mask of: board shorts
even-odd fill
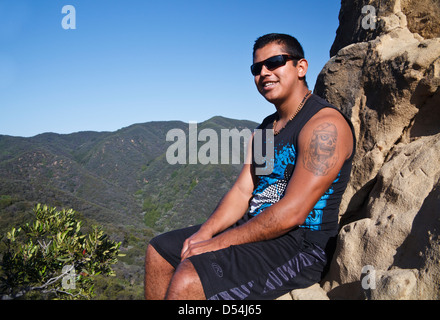
[[[327,261],[326,253],[321,247],[307,240],[307,233],[311,231],[300,228],[296,228],[283,236],[270,240],[231,246],[220,250],[193,256],[189,258],[200,278],[206,298],[210,300],[273,300],[295,289],[305,288],[321,281]],[[154,238],[150,242],[157,252],[175,268],[181,263],[181,249],[185,240],[200,229],[199,225],[164,233]],[[232,228],[244,223],[251,218],[246,215],[243,219],[239,220]]]

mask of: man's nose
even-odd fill
[[[266,76],[271,74],[271,71],[264,65],[263,65],[261,70],[260,73],[261,76]]]

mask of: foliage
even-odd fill
[[[15,226],[16,242],[10,242],[11,254],[18,254],[19,243],[24,244],[28,237],[23,227],[19,232],[18,227],[33,219],[33,209],[38,202],[60,208],[74,208],[79,212],[74,216],[83,223],[83,233],[89,233],[89,226],[95,224],[103,226],[113,240],[122,242],[119,251],[127,254],[111,267],[118,276],[112,278],[102,274],[94,278],[94,299],[109,299],[142,298],[145,249],[152,237],[158,233],[204,222],[223,195],[227,192],[240,171],[241,165],[211,164],[182,164],[170,165],[166,160],[166,152],[172,141],[166,141],[166,133],[172,129],[181,129],[188,135],[188,124],[180,121],[159,121],[132,125],[114,132],[82,132],[67,134],[44,133],[30,138],[14,137],[0,135],[0,261],[7,251],[7,234]],[[215,117],[197,125],[199,131],[205,128],[214,129],[220,137],[220,129],[254,129],[258,124],[252,122]],[[0,287],[0,295],[13,297],[25,294],[25,298],[37,298],[55,286],[25,292],[26,287],[40,287],[47,282],[42,281],[52,276],[48,275],[38,284],[27,281],[25,285],[16,282],[15,286]],[[32,246],[48,244],[52,238],[32,239]],[[75,274],[77,278],[83,270],[75,265]],[[0,277],[5,277],[4,267],[0,266]],[[63,273],[61,268],[57,272],[52,271],[55,277]],[[1,241],[1,234],[5,234],[5,241]],[[68,262],[57,261],[68,266]],[[198,146],[205,144],[200,140]],[[79,239],[80,244],[86,239]]]
[[[11,196],[7,195],[0,195],[0,209],[2,209],[10,205],[15,201]]]
[[[53,207],[39,204],[34,208],[35,220],[31,223],[27,223],[21,228],[12,228],[3,241],[5,251],[0,262],[0,295],[5,299],[17,298],[22,296],[55,299],[90,299],[94,293],[94,279],[96,275],[115,275],[111,266],[116,263],[119,252],[120,243],[109,240],[100,227],[94,226],[89,234],[82,234],[81,229],[82,221],[75,221],[75,213],[72,209],[60,211]]]

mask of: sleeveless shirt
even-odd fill
[[[273,144],[274,150],[274,159],[269,159],[273,168],[272,173],[265,175],[255,175],[256,179],[256,185],[250,202],[249,213],[252,216],[256,216],[268,207],[277,202],[284,196],[287,185],[295,169],[298,147],[298,138],[301,131],[305,124],[318,112],[324,108],[332,108],[341,113],[348,123],[351,129],[353,136],[353,151],[351,156],[344,163],[339,173],[327,191],[323,194],[307,217],[304,223],[298,227],[308,230],[313,233],[310,238],[315,240],[322,245],[325,245],[326,241],[337,234],[338,230],[338,220],[339,206],[350,176],[355,147],[355,139],[353,126],[351,122],[343,113],[323,99],[315,95],[311,95],[306,102],[303,107],[293,120],[288,122],[285,127],[274,138]],[[264,119],[257,129],[273,129],[273,123],[277,116],[277,112]],[[259,166],[253,157],[253,163],[254,169]]]

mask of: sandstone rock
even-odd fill
[[[392,0],[388,1],[370,0],[341,1],[340,24],[331,53],[332,57],[320,73],[314,91],[336,106],[349,116],[354,124],[357,144],[351,179],[341,205],[341,226],[336,251],[328,273],[322,284],[330,299],[440,299],[440,293],[440,71],[440,2],[435,0]],[[376,8],[377,23],[374,29],[365,29],[362,25],[363,14],[362,9],[366,4]],[[364,266],[371,266],[375,273],[376,288],[363,288],[363,271]]]
[[[329,298],[326,293],[320,286],[319,284],[315,284],[307,288],[294,290],[278,298],[277,300],[329,300]]]
[[[340,22],[335,40],[330,51],[331,56],[336,55],[339,50],[353,43],[363,42],[371,40],[395,27],[403,27],[406,25],[411,32],[419,35],[425,39],[440,38],[440,2],[437,0],[390,0],[386,1],[374,0],[354,0],[352,1],[342,1],[339,16],[339,22]],[[362,8],[368,5],[374,7],[376,16],[376,27],[372,29],[362,27],[362,21],[366,16],[369,11],[362,12]]]
[[[425,40],[418,35],[411,33],[406,26],[406,19],[401,12],[396,13],[395,8],[400,1],[394,1],[395,6],[389,16],[382,16],[381,20],[385,26],[381,29],[389,31],[367,42],[354,43],[339,50],[337,55],[333,56],[320,73],[315,88],[315,92],[343,110],[351,119],[355,127],[357,139],[357,153],[354,161],[352,179],[348,187],[341,206],[341,212],[345,213],[344,219],[349,222],[353,214],[357,214],[362,206],[372,186],[376,175],[394,146],[401,142],[406,143],[418,137],[439,132],[440,114],[439,102],[440,98],[440,38]],[[390,16],[399,17],[399,23],[392,23]]]
[[[403,0],[401,6],[404,13],[408,18],[408,27],[410,31],[419,34],[426,39],[436,38],[440,37],[440,2],[435,0],[423,0],[415,1]]]
[[[363,298],[365,294],[360,282],[364,266],[371,265],[377,271],[384,272],[394,267],[409,269],[416,269],[421,271],[417,276],[417,291],[411,291],[412,297],[423,299],[440,299],[440,263],[440,201],[440,134],[419,139],[407,145],[400,144],[392,154],[391,159],[380,170],[374,187],[371,192],[365,211],[366,218],[345,225],[339,234],[337,250],[324,286],[331,298],[343,299],[350,298]],[[371,297],[385,299],[387,294],[374,292]]]
[[[291,293],[293,301],[294,300],[329,300],[329,298],[326,293],[320,286],[319,284],[316,284],[312,286],[307,288],[294,290]]]
[[[369,298],[375,300],[387,300],[391,299],[396,300],[409,300],[418,298],[417,291],[417,270],[394,269],[389,271],[381,272],[376,273],[376,285],[374,289],[370,289],[369,294]]]

